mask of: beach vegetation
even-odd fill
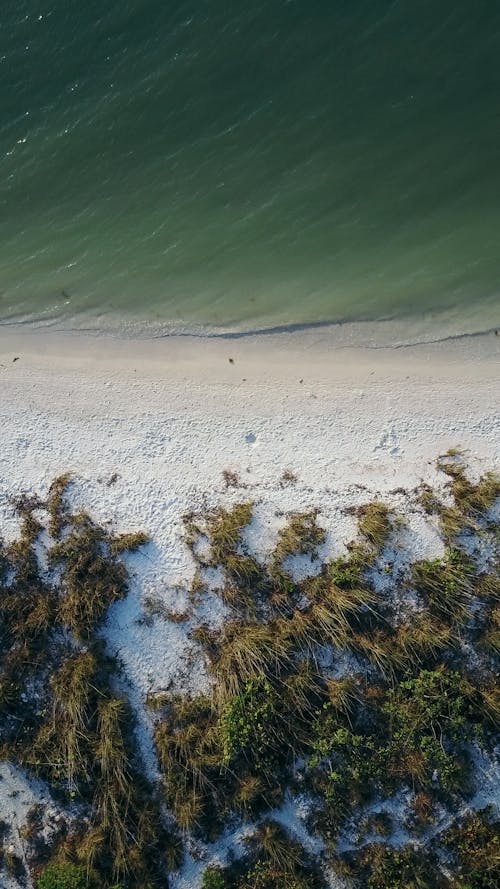
[[[46,869],[41,874],[37,882],[37,889],[99,889],[99,884],[98,875],[94,872],[90,871],[83,865],[79,865],[67,862],[49,864]]]
[[[415,794],[411,802],[408,818],[408,826],[418,834],[420,834],[437,821],[437,803],[434,795],[427,790],[421,790]]]
[[[360,532],[338,558],[322,557],[328,534],[317,510],[289,513],[268,556],[256,558],[247,545],[246,530],[254,518],[252,501],[217,507],[185,517],[186,540],[197,564],[189,611],[170,611],[150,596],[145,602],[143,631],[159,618],[177,623],[208,670],[203,693],[157,689],[144,696],[161,779],[154,787],[145,777],[135,715],[116,659],[107,655],[102,633],[110,608],[128,594],[129,578],[126,555],[148,544],[144,532],[117,534],[71,506],[72,479],[66,474],[55,480],[45,501],[32,494],[18,497],[13,505],[19,518],[19,537],[0,548],[0,755],[41,780],[66,814],[48,840],[43,817],[36,812],[23,829],[26,863],[4,847],[0,867],[27,867],[37,889],[97,885],[106,889],[151,889],[163,885],[195,841],[211,842],[246,821],[244,852],[223,866],[205,868],[203,889],[323,889],[321,867],[282,825],[277,809],[298,794],[309,802],[308,829],[320,839],[338,872],[359,889],[428,889],[488,889],[498,883],[498,825],[492,811],[464,813],[478,782],[474,748],[489,757],[499,744],[500,700],[496,681],[500,651],[500,589],[495,552],[497,530],[491,510],[498,495],[497,479],[489,472],[472,484],[461,454],[440,457],[449,495],[446,507],[431,487],[414,495],[442,529],[444,552],[439,558],[411,561],[389,574],[390,595],[373,579],[385,566],[404,520],[390,504],[377,500],[355,508]],[[196,620],[207,589],[226,606],[223,624]],[[413,841],[401,847],[392,842],[397,820],[390,802],[396,795],[407,801],[403,822]],[[470,535],[487,534],[483,565]],[[359,834],[341,854],[337,840],[351,834],[355,824]],[[311,573],[293,572],[294,560],[302,558]],[[223,581],[214,589],[207,579],[214,568]]]
[[[359,852],[343,855],[337,863],[336,869],[349,878],[353,886],[360,889],[445,889],[446,883],[439,871],[436,858],[431,852],[423,850],[410,844],[396,849],[381,843],[372,843],[364,846]]]
[[[228,556],[236,553],[241,542],[243,529],[251,523],[253,515],[253,502],[239,502],[229,509],[221,508],[216,508],[206,517],[207,531],[210,542],[212,564],[219,565],[224,564]]]
[[[361,535],[373,549],[379,552],[386,546],[390,535],[393,529],[393,517],[392,512],[388,505],[380,501],[375,501],[361,506],[357,509],[358,523],[359,531]]]
[[[68,496],[70,476],[61,476],[51,485],[46,503],[32,496],[18,498],[15,507],[20,519],[20,536],[6,547],[0,547],[0,624],[3,646],[0,656],[0,694],[3,721],[0,726],[1,754],[45,781],[56,798],[70,806],[78,804],[87,815],[83,823],[75,816],[72,832],[55,836],[52,851],[43,838],[43,821],[33,819],[25,840],[30,843],[30,863],[41,887],[111,886],[122,878],[125,889],[144,889],[161,877],[163,857],[174,844],[163,823],[155,796],[138,767],[140,756],[134,734],[134,716],[126,700],[113,692],[112,685],[118,671],[116,662],[107,656],[97,634],[111,604],[128,594],[128,573],[120,554],[143,545],[147,537],[143,533],[117,536],[91,519],[85,512],[72,513]]]
[[[205,869],[202,880],[202,889],[227,889],[228,883],[227,883],[225,871],[220,867],[212,866]]]
[[[71,523],[64,538],[53,545],[48,554],[50,566],[60,572],[60,586],[62,594],[59,601],[58,614],[58,621],[82,640],[88,639],[100,624],[111,605],[125,596],[127,591],[127,574],[125,566],[112,551],[115,542],[106,530],[97,524],[88,516],[82,513],[71,518]]]
[[[288,468],[282,472],[280,480],[280,484],[283,488],[288,485],[295,485],[298,480],[298,475],[292,469]]]
[[[418,490],[420,504],[428,514],[437,516],[443,536],[448,545],[453,545],[464,534],[481,533],[492,525],[488,514],[500,496],[500,476],[494,472],[485,472],[476,483],[472,482],[468,474],[464,454],[457,449],[449,452],[437,460],[437,468],[448,477],[447,490],[452,502],[444,503],[442,499],[430,486],[422,484]]]
[[[49,517],[48,529],[50,534],[54,539],[58,539],[61,535],[64,528],[67,525],[69,517],[69,510],[66,497],[68,489],[72,481],[72,477],[70,473],[65,473],[55,478],[50,485],[46,505],[47,510]]]
[[[474,565],[469,556],[461,549],[456,546],[447,550],[445,556],[441,559],[423,560],[412,565],[412,580],[417,592],[424,597],[430,612],[440,620],[453,624],[462,622],[466,616],[474,593]]]
[[[454,864],[454,871],[451,886],[464,889],[496,889],[500,882],[500,822],[489,807],[479,811],[470,812],[455,822],[444,834],[442,841],[444,846],[452,856]]]
[[[242,486],[240,477],[236,471],[229,469],[224,469],[222,473],[225,484],[227,488],[236,488]]]
[[[268,819],[261,822],[245,841],[246,851],[242,858],[223,868],[212,865],[204,871],[202,882],[203,889],[324,889],[325,882],[319,869],[299,844],[291,838],[285,829],[275,821]]]
[[[262,622],[247,623],[237,620],[226,623],[217,637],[210,653],[210,668],[217,682],[217,688],[223,697],[234,696],[241,692],[250,681],[271,674],[278,676],[284,672],[292,660],[292,645],[290,640],[281,634],[275,634],[273,625]]]
[[[296,555],[308,555],[313,559],[317,554],[318,548],[326,541],[326,531],[318,523],[318,510],[291,514],[284,527],[279,530],[277,542],[270,559],[271,565],[271,573],[273,565],[282,566],[286,559]]]

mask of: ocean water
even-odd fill
[[[239,331],[324,322],[392,320],[461,332],[487,329],[500,321],[500,4],[494,0],[283,0],[37,0],[3,0],[0,17],[0,319],[98,329]]]

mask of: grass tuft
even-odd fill
[[[357,511],[359,532],[372,548],[379,552],[385,547],[393,528],[393,522],[391,509],[384,503],[380,501],[374,501],[363,506],[359,507]]]

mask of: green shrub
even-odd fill
[[[221,867],[210,866],[203,872],[202,889],[226,889],[227,885],[225,874]]]
[[[435,868],[425,854],[410,847],[399,849],[384,848],[379,846],[372,846],[369,853],[366,849],[364,856],[371,871],[366,884],[369,889],[437,889],[439,881]]]
[[[93,872],[88,870],[85,866],[68,863],[61,863],[57,864],[49,864],[40,877],[37,884],[37,889],[99,889],[99,884],[96,876]]]
[[[222,714],[221,725],[225,764],[242,756],[249,761],[254,763],[258,770],[270,768],[275,765],[278,758],[282,732],[278,714],[279,696],[268,681],[257,678],[246,683],[244,690],[227,704]]]
[[[500,821],[493,819],[491,810],[487,808],[478,812],[472,813],[453,825],[444,835],[443,840],[444,844],[452,854],[456,860],[458,881],[456,885],[462,889],[496,889],[500,884]]]
[[[389,719],[391,730],[391,740],[390,749],[394,772],[402,776],[406,767],[410,776],[421,785],[431,784],[434,770],[438,772],[440,785],[446,790],[458,790],[463,783],[465,763],[457,753],[463,743],[474,736],[474,713],[471,702],[474,692],[470,684],[457,673],[441,668],[433,671],[423,670],[414,678],[401,683],[394,689],[389,689],[383,709]]]

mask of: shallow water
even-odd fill
[[[485,329],[499,322],[500,233],[500,5],[493,2],[387,0],[257,0],[251,4],[238,0],[125,0],[103,4],[97,0],[10,0],[2,5],[0,24],[0,316],[3,321],[26,318],[83,327],[134,326],[186,328],[245,329],[325,321],[392,318],[447,327],[451,331]]]

